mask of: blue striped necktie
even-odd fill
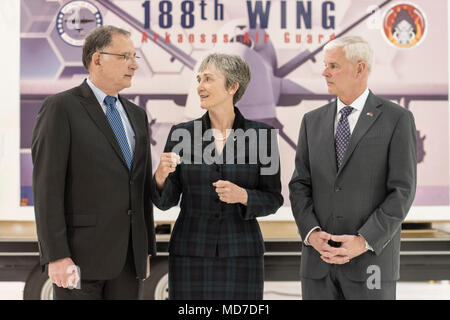
[[[121,149],[126,162],[129,169],[131,170],[132,162],[132,156],[131,152],[126,136],[125,130],[119,113],[116,107],[116,102],[117,98],[110,96],[106,96],[104,101],[107,106],[106,112],[106,116],[115,135]]]
[[[348,118],[353,109],[351,106],[346,106],[340,110],[341,116],[337,126],[335,138],[336,160],[337,160],[338,170],[342,166],[342,162],[349,142],[351,134],[349,125]]]

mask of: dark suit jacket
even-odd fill
[[[399,276],[399,256],[401,225],[413,202],[416,186],[416,132],[413,116],[411,112],[389,101],[380,98],[370,93],[350,139],[341,168],[337,170],[334,142],[334,124],[337,106],[335,101],[304,115],[300,131],[295,163],[295,170],[289,185],[292,210],[302,238],[316,225],[326,232],[337,235],[345,234],[354,235],[361,234],[373,249],[353,259],[341,267],[349,278],[356,281],[365,281],[368,277],[367,268],[372,264],[380,267],[382,281],[398,280]],[[313,247],[302,245],[301,276],[307,278],[320,279],[328,273],[330,265],[322,261],[319,254]]]
[[[156,206],[162,210],[166,210],[178,204],[181,195],[181,210],[173,230],[171,237],[169,249],[170,254],[189,256],[213,257],[258,256],[264,253],[264,243],[256,217],[265,216],[276,212],[283,202],[281,193],[280,170],[271,175],[261,175],[261,168],[268,166],[261,163],[259,156],[256,163],[251,164],[249,160],[250,141],[246,139],[244,155],[237,152],[238,144],[234,142],[233,138],[229,138],[222,154],[223,162],[229,164],[205,163],[201,155],[212,141],[194,139],[211,128],[209,114],[205,113],[202,118],[172,127],[164,151],[169,152],[175,151],[174,147],[178,144],[178,139],[171,135],[178,129],[182,129],[193,139],[189,143],[190,147],[179,152],[183,162],[167,177],[161,194],[156,188],[156,181],[154,185],[153,199]],[[218,180],[227,180],[247,190],[248,194],[248,205],[236,204],[228,204],[220,201],[212,183]],[[239,110],[235,107],[235,118],[233,129],[237,130],[258,129],[267,133],[273,128],[265,124],[244,119]],[[269,149],[269,154],[273,153],[279,165],[278,147],[270,149],[271,142],[269,133],[266,145]],[[234,158],[227,162],[225,158],[229,148],[234,148]],[[260,148],[259,142],[261,138],[258,134],[258,143],[251,145]],[[196,126],[203,129],[196,132]],[[194,147],[199,152],[193,154]]]
[[[119,145],[104,113],[90,88],[85,81],[80,86],[49,97],[45,100],[39,113],[33,134],[32,153],[34,167],[33,174],[33,188],[37,229],[40,251],[40,259],[42,266],[60,258],[69,257],[80,267],[82,279],[104,280],[113,278],[119,274],[125,262],[130,234],[132,232],[134,259],[138,278],[145,278],[147,254],[156,254],[153,215],[150,197],[151,177],[151,161],[147,118],[145,111],[127,100],[119,96],[135,133],[135,152],[131,172],[127,167]]]

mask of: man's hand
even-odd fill
[[[77,267],[70,257],[60,259],[49,263],[48,268],[48,274],[50,279],[53,283],[59,287],[67,288],[70,286],[75,287],[79,280],[80,276],[77,271]]]
[[[322,231],[313,231],[309,236],[308,241],[314,249],[320,253],[322,260],[328,263],[332,263],[341,264],[345,263],[349,261],[348,257],[346,255],[346,249],[332,247],[328,243],[329,240],[332,240],[332,235],[326,232]]]
[[[146,277],[144,280],[148,278],[149,278],[150,274],[150,255],[148,255],[147,262]]]
[[[331,264],[344,264],[348,262],[352,259],[362,254],[368,250],[365,245],[365,240],[362,236],[348,235],[332,235],[331,238],[332,241],[341,243],[339,255],[336,256],[324,255],[320,258],[324,261]]]
[[[214,181],[213,185],[216,189],[216,191],[219,196],[220,200],[229,204],[238,203],[245,205],[247,205],[248,197],[247,191],[233,183],[228,181],[219,180],[215,182]]]

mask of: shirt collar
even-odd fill
[[[104,104],[104,100],[107,95],[107,94],[93,84],[92,81],[88,78],[87,77],[86,81],[89,86],[93,92],[98,101],[100,105],[102,105]],[[114,97],[118,100],[118,95],[117,93]]]
[[[350,104],[348,105],[355,109],[361,112],[366,102],[367,98],[369,94],[369,90],[367,87],[364,92]],[[337,113],[339,113],[343,107],[348,106],[342,102],[338,97],[337,99]]]
[[[241,129],[245,129],[245,119],[237,107],[234,107],[235,118],[233,124],[232,129],[234,130]],[[202,123],[202,129],[205,131],[209,129],[211,129],[211,123],[209,115],[209,112],[207,112],[201,117]]]

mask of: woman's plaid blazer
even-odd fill
[[[168,176],[162,191],[156,190],[156,183],[153,183],[152,199],[155,205],[162,210],[166,210],[180,203],[180,212],[172,232],[169,248],[169,254],[189,256],[216,257],[257,256],[264,254],[264,244],[260,229],[256,218],[275,213],[282,204],[278,146],[275,129],[266,124],[245,119],[235,107],[234,133],[230,134],[221,155],[216,156],[213,138],[208,140],[208,131],[211,127],[208,111],[199,119],[172,126],[163,152],[175,152],[180,155],[182,161],[173,173]],[[240,204],[229,204],[220,201],[213,185],[218,180],[226,180],[246,189],[248,196],[248,206]],[[215,160],[211,163],[212,156]],[[255,161],[255,151],[257,156]]]

